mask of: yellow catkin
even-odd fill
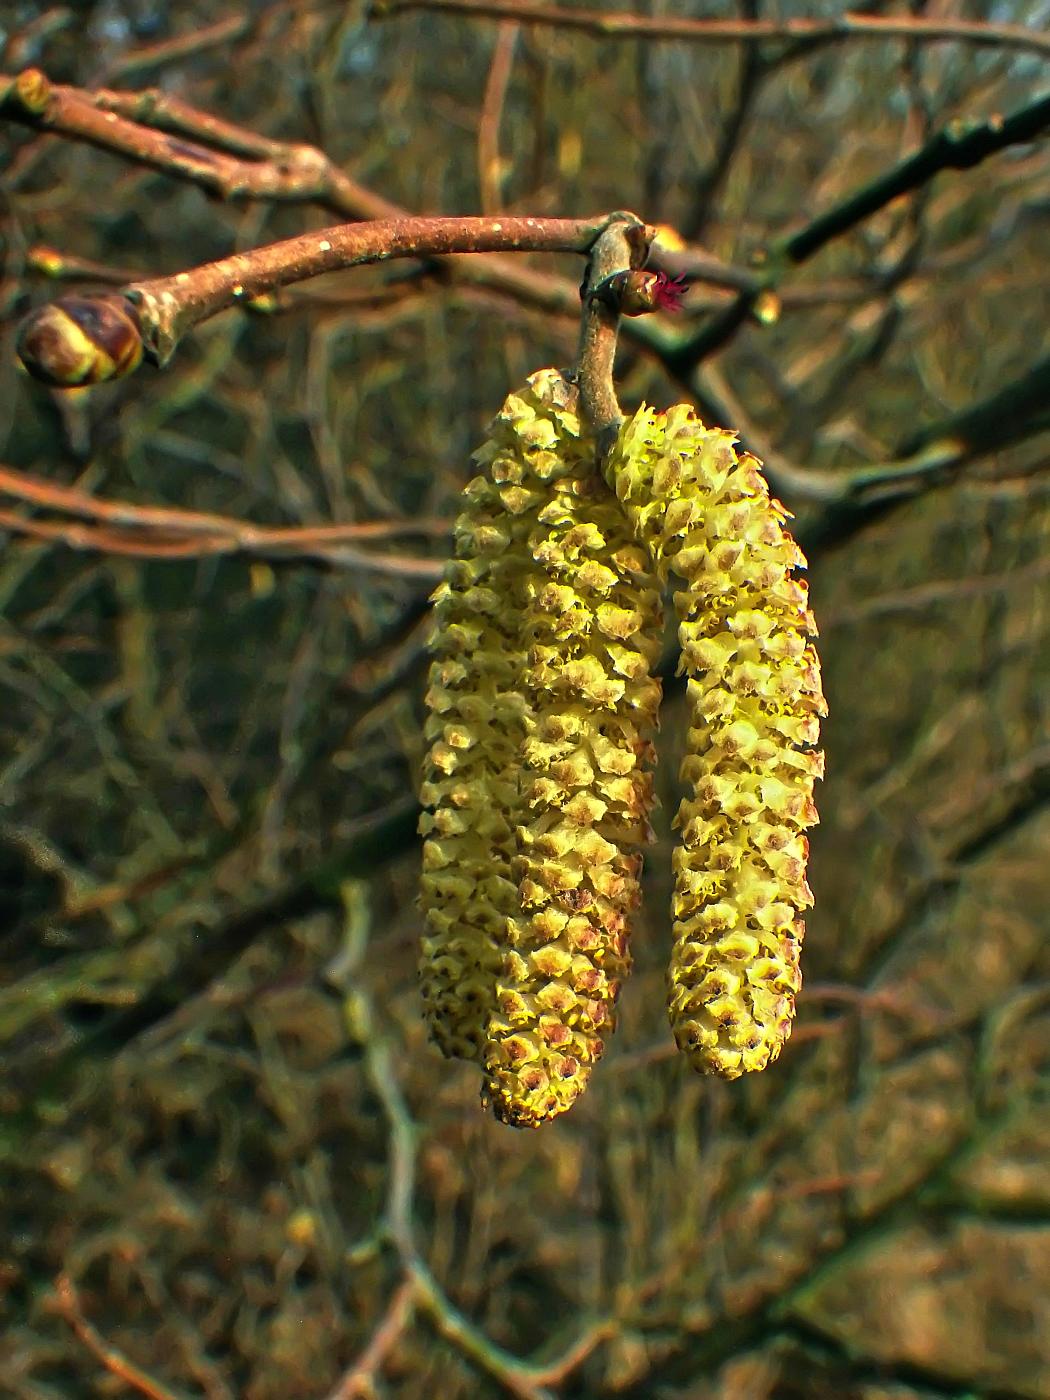
[[[463,508],[455,527],[455,554],[436,592],[425,735],[430,744],[421,785],[423,858],[420,904],[425,918],[420,975],[424,1015],[434,1041],[446,1056],[483,1063],[483,1051],[505,945],[507,923],[518,914],[518,895],[509,864],[516,851],[520,801],[520,755],[525,736],[524,657],[516,580],[529,566],[528,522],[508,511],[492,478],[478,475],[465,486]]]
[[[691,788],[676,817],[682,840],[675,852],[674,943],[669,978],[669,1010],[676,1041],[698,1069],[732,1079],[775,1060],[789,1034],[800,980],[799,951],[804,929],[799,911],[813,903],[805,873],[809,845],[803,831],[817,820],[812,794],[814,780],[823,773],[822,755],[814,749],[824,705],[805,583],[793,575],[806,561],[783,524],[787,512],[770,496],[756,458],[736,451],[732,433],[705,427],[687,405],[660,414],[644,406],[624,427],[605,470],[640,538],[648,545],[662,581],[673,571],[686,585],[675,596],[691,720],[682,776]]]
[[[423,901],[428,925],[423,962],[424,1001],[439,1045],[483,1064],[486,1094],[499,1118],[517,1126],[536,1126],[570,1107],[582,1090],[612,1028],[616,997],[629,965],[626,925],[638,897],[641,847],[649,837],[652,743],[660,688],[650,673],[661,635],[659,597],[646,555],[595,466],[594,446],[575,414],[575,390],[556,370],[533,375],[524,390],[509,397],[475,460],[486,473],[468,486],[470,507],[457,535],[457,556],[438,600],[437,655],[429,691],[431,751],[424,791],[426,844]],[[484,601],[484,626],[472,621],[468,643],[451,668],[449,630],[458,626],[472,588],[489,595],[470,604],[472,620]],[[484,519],[485,558],[473,522],[479,509]],[[489,828],[483,840],[474,833],[483,819]]]

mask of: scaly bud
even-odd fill
[[[672,279],[666,273],[641,270],[622,270],[604,279],[590,293],[591,297],[603,301],[620,314],[627,316],[637,316],[660,310],[679,312],[688,285],[683,273]]]
[[[770,496],[756,458],[736,452],[732,433],[706,428],[686,405],[659,414],[644,406],[623,428],[605,470],[640,538],[648,545],[663,581],[673,572],[687,584],[675,597],[692,722],[681,776],[692,787],[677,816],[682,841],[675,853],[674,944],[670,973],[670,1015],[677,1042],[699,1069],[732,1078],[776,1059],[789,1033],[800,979],[799,951],[804,929],[798,912],[813,903],[805,877],[808,843],[803,830],[817,820],[812,798],[814,780],[823,774],[823,756],[814,748],[824,704],[805,584],[794,576],[806,561],[782,523],[788,513]]]
[[[18,74],[14,81],[11,95],[17,100],[26,112],[35,116],[40,116],[46,111],[51,99],[51,86],[47,77],[40,69],[31,67],[23,70]]]
[[[97,383],[121,377],[133,371],[142,359],[143,347],[139,325],[128,302],[119,294],[102,294],[94,296],[66,296],[34,311],[23,322],[18,333],[17,352],[25,368],[35,377],[53,386],[67,388]]]

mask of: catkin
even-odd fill
[[[457,556],[439,593],[427,736],[432,740],[424,791],[425,869],[422,900],[427,920],[422,976],[428,1021],[442,1049],[478,1061],[485,1073],[485,1093],[498,1117],[517,1126],[535,1126],[570,1107],[582,1090],[613,1026],[616,997],[629,966],[628,920],[637,900],[642,847],[649,837],[652,745],[660,689],[650,672],[661,637],[660,604],[647,556],[596,468],[594,445],[576,417],[574,389],[556,370],[533,374],[523,392],[509,396],[474,461],[486,472],[467,487],[468,506],[457,528]]]
[[[824,705],[805,583],[793,576],[805,558],[782,524],[787,512],[770,496],[756,458],[736,451],[732,433],[706,428],[686,405],[659,414],[644,406],[623,428],[605,470],[640,539],[647,543],[662,581],[673,571],[686,585],[675,596],[691,720],[682,777],[690,789],[675,820],[682,837],[674,855],[674,941],[669,977],[669,1013],[677,1042],[698,1069],[732,1079],[775,1060],[789,1034],[800,980],[799,951],[804,931],[800,911],[813,903],[805,875],[808,845],[804,830],[818,820],[811,792],[823,769],[822,755],[814,749]]]
[[[425,735],[430,744],[421,788],[423,849],[421,897],[424,925],[420,974],[424,1016],[436,1045],[446,1056],[480,1063],[509,919],[518,914],[517,891],[510,872],[520,806],[519,755],[525,732],[521,680],[525,663],[512,582],[528,565],[527,527],[504,508],[497,485],[481,475],[468,483],[455,529],[455,554],[436,592]]]

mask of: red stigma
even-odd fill
[[[672,279],[662,271],[657,273],[650,289],[655,309],[662,309],[672,313],[681,310],[683,297],[688,289],[688,283],[683,273]]]

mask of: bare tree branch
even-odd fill
[[[228,199],[256,199],[315,204],[349,221],[408,217],[411,212],[356,182],[314,145],[277,141],[201,110],[160,89],[149,89],[140,93],[96,92],[53,84],[37,69],[28,69],[16,76],[0,74],[0,115],[44,132],[82,141]],[[454,273],[462,280],[514,295],[526,304],[559,314],[577,314],[576,290],[566,279],[539,275],[511,259],[489,254],[452,260]]]
[[[146,1373],[105,1340],[83,1314],[78,1295],[71,1278],[64,1273],[57,1279],[53,1305],[73,1330],[78,1338],[113,1377],[149,1400],[179,1400],[177,1393],[164,1386]]]
[[[918,17],[883,17],[850,12],[831,19],[807,18],[776,20],[726,20],[656,17],[598,10],[570,9],[504,0],[376,0],[371,11],[376,18],[392,18],[411,11],[426,10],[494,20],[511,18],[524,23],[571,29],[597,39],[674,40],[703,44],[756,43],[771,40],[816,40],[838,42],[853,39],[905,39],[922,42],[956,42],[984,46],[1018,48],[1050,56],[1050,37],[1025,26],[950,19],[941,20]]]
[[[446,535],[451,522],[430,520],[389,521],[290,528],[264,527],[221,515],[97,499],[71,487],[63,487],[0,465],[0,492],[25,503],[104,523],[87,525],[22,516],[0,508],[0,528],[33,538],[55,541],[71,548],[156,559],[180,559],[241,553],[272,560],[311,560],[332,566],[435,582],[441,575],[441,561],[375,552],[358,547],[366,541],[409,535]]]
[[[173,276],[130,284],[121,297],[67,298],[35,311],[22,323],[18,351],[27,369],[37,377],[63,387],[117,377],[134,369],[144,353],[154,364],[165,365],[184,334],[224,309],[288,285],[326,273],[396,258],[455,253],[503,251],[587,252],[610,220],[606,215],[596,219],[571,220],[522,217],[486,218],[401,218],[332,227],[231,256]],[[94,346],[102,358],[91,356]]]
[[[1030,143],[1050,129],[1050,93],[1005,118],[991,117],[981,122],[953,124],[936,134],[926,145],[891,171],[864,186],[795,233],[777,241],[767,251],[758,283],[742,291],[731,305],[668,351],[663,361],[671,374],[687,383],[690,370],[729,341],[748,317],[762,293],[774,290],[789,267],[801,265],[833,239],[843,235],[895,199],[923,185],[945,169],[967,169],[1013,145]]]

